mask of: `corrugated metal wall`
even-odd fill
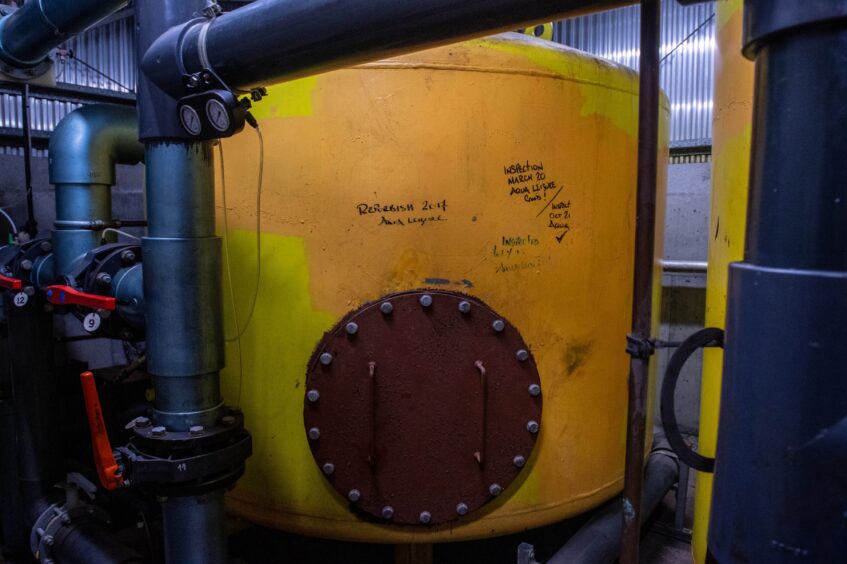
[[[673,145],[709,145],[711,138],[714,52],[715,48],[714,1],[685,7],[672,0],[664,0],[662,8],[662,88],[670,99],[672,112],[670,137]],[[637,69],[639,54],[639,6],[631,6],[558,22],[554,27],[554,40]]]
[[[65,46],[74,56],[57,56],[55,72],[58,86],[67,85],[80,86],[115,92],[132,93],[136,88],[135,43],[133,34],[134,20],[131,16],[116,16],[113,20],[95,27],[84,34],[68,41]],[[61,119],[81,104],[32,96],[30,103],[31,127],[33,131],[52,131]],[[0,128],[20,129],[22,125],[20,95],[0,94]],[[22,154],[21,149],[17,147],[0,148],[0,154]],[[44,157],[44,150],[33,153]]]
[[[711,137],[714,39],[714,2],[683,7],[673,0],[665,0],[663,4],[662,45],[662,87],[670,98],[672,110],[671,140],[674,145],[709,144]],[[56,70],[59,84],[77,85],[117,92],[134,91],[136,86],[135,47],[133,36],[134,17],[119,17],[67,42],[67,48],[74,53],[74,58],[60,57]],[[554,38],[562,43],[635,68],[638,63],[639,7],[633,6],[559,22],[555,26]],[[51,131],[60,120],[79,105],[61,101],[33,98],[31,115],[33,131]],[[0,94],[0,127],[19,129],[21,125],[20,96]],[[17,154],[20,149],[6,149]]]

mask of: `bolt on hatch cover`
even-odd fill
[[[540,381],[535,361],[517,329],[481,301],[467,295],[445,291],[418,291],[389,295],[352,312],[323,337],[309,362],[303,417],[308,441],[319,470],[355,511],[387,523],[433,525],[453,521],[473,512],[503,493],[528,463],[539,431],[542,403]]]

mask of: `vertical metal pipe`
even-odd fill
[[[24,83],[22,90],[22,98],[21,102],[22,110],[22,124],[24,140],[24,161],[25,183],[27,210],[27,222],[25,228],[30,237],[34,238],[37,233],[37,224],[35,218],[33,196],[31,160],[32,156],[32,141],[30,117],[29,113],[30,105],[30,89],[28,83]]]
[[[184,134],[176,118],[176,101],[140,73],[138,89],[139,134],[146,146],[146,183],[148,234],[143,240],[144,263],[143,278],[146,307],[146,324],[148,367],[156,392],[154,415],[156,422],[172,430],[184,431],[193,425],[209,425],[218,420],[222,406],[219,385],[219,371],[224,366],[221,273],[221,241],[215,235],[213,144],[208,142],[180,142]],[[226,554],[224,491],[220,490],[199,496],[173,496],[163,500],[165,559],[169,564],[225,564]],[[139,0],[136,4],[139,54],[145,53],[151,43],[169,28],[195,18],[209,3],[205,0]]]
[[[659,97],[660,0],[642,0],[641,5],[640,44],[640,75],[636,222],[632,325],[632,336],[643,343],[651,338],[653,275],[654,260],[659,131],[658,127]],[[630,370],[624,496],[622,547],[620,560],[622,564],[638,564],[639,552],[642,514],[642,498],[649,378],[649,354],[634,354],[631,359]]]

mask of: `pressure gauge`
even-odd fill
[[[202,130],[201,118],[195,109],[188,105],[183,105],[180,109],[180,118],[183,128],[190,134],[196,136],[200,134]]]
[[[229,112],[222,102],[216,99],[210,99],[206,105],[206,112],[207,118],[213,127],[220,132],[228,132],[231,123],[230,119]]]

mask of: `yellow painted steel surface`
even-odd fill
[[[409,543],[466,539],[513,532],[577,515],[621,491],[624,461],[628,359],[623,349],[630,324],[636,175],[637,77],[632,71],[554,44],[514,33],[431,50],[278,86],[255,109],[265,140],[265,171],[262,210],[261,279],[256,310],[238,345],[232,304],[226,305],[228,363],[223,382],[226,399],[243,407],[254,441],[254,454],[228,502],[234,512],[263,525],[314,535],[367,541]],[[543,380],[544,410],[539,443],[519,480],[483,510],[449,526],[403,528],[360,521],[325,480],[311,456],[302,422],[306,363],[320,337],[348,311],[388,293],[426,287],[465,291],[481,298],[516,325],[533,350]],[[232,282],[239,321],[243,325],[250,309],[256,271],[255,226],[258,144],[254,131],[223,141]],[[661,166],[662,205],[658,225],[663,225],[665,166]],[[663,103],[662,139],[667,140],[667,102]],[[219,173],[219,228],[223,226]]]
[[[742,0],[730,0],[717,3],[717,33],[716,84],[714,105],[712,189],[709,267],[707,278],[706,326],[723,328],[725,324],[726,302],[729,263],[743,259],[746,218],[753,97],[753,65],[740,54],[742,38]],[[706,456],[715,456],[723,356],[721,349],[705,349],[702,380],[699,451]],[[712,474],[699,473],[697,477],[693,544],[695,559],[699,564],[705,562],[712,487]]]

